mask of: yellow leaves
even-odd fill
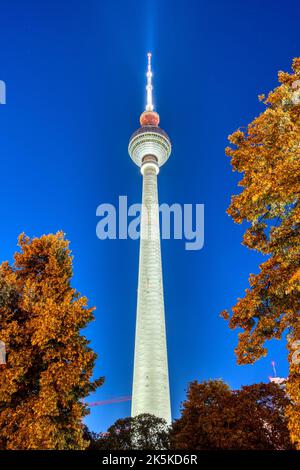
[[[294,58],[293,61],[292,67],[294,72],[296,73],[294,74],[299,74],[300,77],[300,57],[297,58]]]
[[[239,390],[230,390],[228,386],[219,380],[211,381],[199,383],[193,381],[189,386],[186,401],[182,404],[181,417],[173,424],[172,441],[172,447],[178,449],[209,450],[234,449],[271,450],[286,450],[292,448],[287,427],[287,423],[283,413],[289,404],[289,400],[282,389],[273,383],[265,384],[261,383],[243,387]]]
[[[220,313],[220,317],[221,317],[225,320],[229,320],[230,316],[228,310],[224,310]]]
[[[58,398],[57,393],[54,387],[50,385],[46,387],[41,387],[39,395],[32,403],[32,410],[34,414],[36,420],[37,420],[44,416],[47,417],[52,416],[59,416],[58,403]]]
[[[279,339],[287,328],[295,335],[299,320],[300,302],[300,232],[299,228],[300,158],[300,103],[296,102],[295,98],[300,77],[300,57],[293,60],[293,74],[279,72],[279,86],[269,93],[265,101],[266,109],[248,125],[246,134],[239,130],[230,136],[229,140],[234,147],[226,147],[226,155],[230,156],[233,169],[243,174],[240,184],[244,189],[239,195],[233,196],[228,211],[236,223],[251,222],[251,227],[246,230],[243,241],[245,245],[271,257],[260,266],[260,272],[256,275],[251,275],[249,280],[251,289],[247,290],[244,298],[239,300],[233,308],[229,324],[231,328],[241,327],[244,331],[239,336],[239,344],[236,350],[239,363],[251,363],[267,353],[263,346],[266,340],[272,338]],[[289,411],[291,436],[300,449],[300,421],[299,417],[300,395],[300,369],[296,369],[289,355],[290,371],[287,387],[294,402]],[[300,338],[300,331],[296,335]]]
[[[15,265],[19,270],[32,276],[37,276],[43,282],[46,278],[50,286],[59,280],[61,284],[65,284],[72,274],[72,260],[68,246],[69,242],[65,240],[62,231],[56,234],[44,235],[42,237],[31,239],[23,234],[19,238],[19,245],[21,248],[21,252],[15,254]]]
[[[281,71],[278,74],[278,81],[283,84],[290,84],[292,83],[294,79],[293,75],[291,75],[288,73]]]
[[[242,144],[243,141],[245,136],[243,132],[240,129],[229,136],[228,139],[233,145],[238,145]]]
[[[287,284],[285,291],[285,294],[288,295],[295,291],[295,293],[299,293],[300,291],[300,268],[298,268],[288,281]]]

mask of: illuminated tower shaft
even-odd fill
[[[157,184],[157,176],[155,167],[148,166],[143,171],[143,188],[141,234],[139,266],[138,293],[135,348],[132,411],[133,416],[146,412],[164,418],[170,423],[170,403],[165,320],[160,241]]]
[[[148,56],[147,91],[147,102],[146,111],[140,116],[141,126],[131,137],[129,145],[129,153],[132,159],[140,166],[143,177],[143,184],[141,230],[139,266],[138,291],[133,384],[132,401],[132,417],[145,412],[165,419],[170,424],[171,416],[165,321],[163,283],[160,240],[157,176],[160,167],[169,157],[171,150],[171,143],[166,133],[158,127],[159,117],[157,113],[153,111],[150,56]]]

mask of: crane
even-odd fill
[[[131,401],[132,396],[118,396],[120,397],[116,397],[104,400],[87,403],[83,403],[89,407],[101,406],[116,403],[118,403]]]

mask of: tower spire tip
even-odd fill
[[[146,111],[153,111],[154,107],[153,104],[152,89],[153,91],[152,81],[152,77],[151,60],[152,56],[151,52],[148,52],[147,57],[148,55],[148,60],[147,79],[147,84],[146,88],[147,92],[147,98]]]

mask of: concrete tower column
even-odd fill
[[[152,82],[151,55],[149,52],[148,57],[147,84],[147,103],[145,111],[140,116],[141,127],[134,132],[130,139],[128,150],[131,158],[141,169],[143,177],[143,185],[139,269],[135,345],[134,370],[132,400],[132,416],[144,413],[149,413],[162,418],[171,424],[170,394],[169,385],[167,351],[165,322],[163,282],[161,256],[157,178],[160,167],[168,160],[171,152],[171,142],[167,134],[159,126],[159,115],[154,110],[152,95]]]
[[[132,404],[132,417],[146,412],[164,418],[169,424],[171,420],[170,399],[167,354],[162,270],[160,239],[157,179],[158,167],[152,164],[146,164],[142,166],[143,180],[141,231],[139,266],[138,291],[135,346],[134,369]]]

